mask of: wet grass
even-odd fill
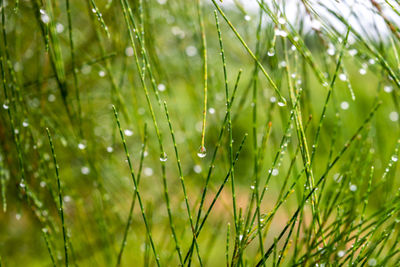
[[[362,19],[363,14],[354,8],[350,18],[342,15],[335,0],[331,4],[302,1],[296,3],[255,0],[256,10],[250,10],[244,1],[229,3],[214,1],[164,1],[120,0],[54,1],[50,0],[10,1],[0,0],[1,14],[0,63],[2,84],[0,122],[0,188],[2,210],[0,214],[0,266],[172,266],[176,265],[193,266],[397,266],[400,261],[400,183],[398,179],[400,62],[399,57],[399,4],[393,1],[364,3],[366,8],[375,19],[368,30]],[[295,6],[301,10],[294,18],[288,10]]]

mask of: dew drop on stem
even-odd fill
[[[200,158],[204,158],[206,155],[206,148],[203,146],[202,145],[199,149],[199,150],[197,154],[198,157]]]
[[[275,54],[275,50],[273,47],[269,49],[267,53],[267,54],[269,57],[273,57]]]
[[[160,161],[162,162],[166,162],[168,158],[166,153],[164,151],[160,156]]]

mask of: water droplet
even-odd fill
[[[79,142],[78,147],[80,150],[84,150],[86,147],[86,145],[82,143],[80,143]]]
[[[158,83],[157,89],[161,92],[165,91],[166,90],[166,86],[164,84],[160,83],[159,85]]]
[[[54,94],[49,94],[48,97],[48,101],[50,102],[54,102],[56,98]]]
[[[173,26],[171,29],[172,34],[180,38],[181,39],[183,39],[185,37],[185,33],[182,29],[177,26]]]
[[[112,146],[108,146],[106,149],[108,153],[112,153],[113,151],[113,147]]]
[[[279,174],[279,170],[275,168],[272,170],[272,175],[275,176],[277,176]]]
[[[199,150],[197,154],[198,157],[200,158],[204,158],[206,155],[206,148],[203,146],[202,145],[199,149]]]
[[[69,196],[67,195],[63,197],[64,202],[68,202],[67,203],[71,201],[73,199]]]
[[[275,31],[275,36],[280,36],[284,38],[288,36],[287,32],[283,30],[277,29]]]
[[[350,191],[355,192],[357,190],[357,186],[353,184],[349,184],[351,185],[349,187]]]
[[[282,61],[277,65],[281,68],[283,68],[287,66],[287,65],[286,61]]]
[[[46,228],[42,228],[42,232],[45,233],[49,232],[48,231],[48,229]]]
[[[240,242],[243,238],[243,235],[239,235],[239,240]]]
[[[46,12],[42,9],[40,9],[41,17],[40,15],[42,22],[46,24],[50,22],[50,18]]]
[[[347,110],[349,107],[349,103],[346,101],[342,101],[344,102],[341,102],[340,106],[342,110]]]
[[[275,96],[271,96],[273,97],[270,97],[270,101],[271,103],[275,103],[277,100]]]
[[[105,71],[102,70],[98,72],[98,74],[100,77],[104,77],[106,75]]]
[[[150,176],[154,174],[152,173],[154,173],[152,168],[148,167],[144,168],[144,173],[146,176]]]
[[[352,49],[348,51],[350,55],[351,56],[355,56],[358,52],[356,49]]]
[[[245,15],[244,18],[246,21],[250,21],[251,19],[252,18],[248,15]]]
[[[42,181],[40,183],[40,187],[44,188],[46,186],[46,182]]]
[[[393,155],[391,158],[391,159],[393,162],[397,162],[398,160],[398,156],[397,155]]]
[[[193,168],[194,172],[197,173],[201,173],[202,169],[202,167],[200,165],[196,164]]]
[[[391,86],[386,86],[385,85],[384,90],[386,93],[391,93],[393,91],[393,87]]]
[[[368,61],[370,65],[374,65],[375,64],[375,60],[373,59],[369,59],[369,61]]]
[[[56,24],[56,29],[57,33],[62,33],[64,31],[64,27],[63,24],[59,23]]]
[[[208,110],[210,114],[215,114],[215,109],[211,107],[212,108],[208,108],[210,109]]]
[[[17,220],[20,220],[21,218],[21,214],[19,213],[17,213],[16,216],[15,216]]]
[[[282,107],[286,106],[286,103],[284,102],[279,101],[277,104],[278,104],[278,106]]]
[[[30,124],[26,121],[23,121],[22,126],[24,127],[28,127],[29,125]]]
[[[126,47],[125,50],[125,55],[129,57],[133,56],[134,55],[134,51],[132,47],[130,46],[128,47]]]
[[[81,70],[82,74],[86,74],[85,75],[90,73],[91,71],[91,66],[89,65],[86,65],[82,66]]]
[[[19,184],[19,185],[21,188],[25,188],[26,186],[24,182],[22,180]]]
[[[365,75],[367,71],[365,70],[367,69],[361,68],[359,71],[359,72],[361,75]]]
[[[328,55],[333,56],[335,53],[335,48],[333,44],[331,43],[329,43],[328,49],[327,51]]]
[[[284,24],[286,23],[286,19],[282,17],[278,18],[278,23],[283,25]]]
[[[9,110],[9,106],[7,104],[3,104],[3,109],[7,110],[8,108]]]
[[[377,260],[373,258],[372,258],[368,261],[368,265],[371,266],[376,266],[377,262]]]
[[[186,47],[185,51],[187,55],[187,56],[192,57],[196,55],[197,53],[197,49],[196,47],[191,45],[191,46]]]
[[[340,73],[342,74],[339,74],[339,79],[342,81],[346,81],[347,79],[347,77],[344,73]]]
[[[168,158],[166,153],[164,152],[163,152],[160,157],[160,161],[162,162],[166,162]]]
[[[128,129],[126,129],[125,131],[124,129],[124,134],[127,136],[132,136],[133,135],[133,131],[132,131]]]
[[[394,111],[390,113],[389,116],[390,120],[394,122],[398,121],[399,117],[399,114],[395,111]]]
[[[14,129],[14,133],[17,134],[19,134],[19,129]]]
[[[249,187],[253,190],[256,188],[254,187],[256,186],[252,185]]]
[[[268,51],[267,54],[269,57],[273,57],[275,54],[275,50],[272,46]]]
[[[83,166],[81,169],[81,173],[85,175],[88,175],[90,172],[90,168],[86,166]]]
[[[341,250],[337,253],[337,255],[340,259],[342,257],[347,253],[345,251]]]

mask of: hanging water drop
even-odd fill
[[[168,158],[166,153],[164,152],[163,152],[160,157],[160,161],[162,162],[166,162]]]
[[[42,22],[46,24],[50,22],[50,18],[47,13],[43,10],[42,9],[40,10],[41,16],[40,15]]]
[[[269,57],[273,57],[275,54],[275,50],[272,46],[268,51],[267,54]]]
[[[202,145],[199,149],[199,150],[197,154],[198,157],[200,158],[204,158],[206,155],[206,148],[203,146]]]

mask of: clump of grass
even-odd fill
[[[59,266],[127,266],[131,265],[158,266],[326,266],[330,265],[391,266],[399,263],[400,219],[398,168],[399,148],[399,30],[400,4],[393,2],[367,1],[344,17],[340,9],[346,7],[346,3],[252,1],[256,9],[249,9],[245,2],[192,1],[108,1],[92,0],[84,2],[36,0],[11,3],[0,0],[1,17],[0,60],[1,84],[0,142],[1,234],[5,237],[0,246],[0,265]],[[361,7],[373,18],[371,30],[366,28]],[[289,9],[298,9],[295,17],[289,16]]]

